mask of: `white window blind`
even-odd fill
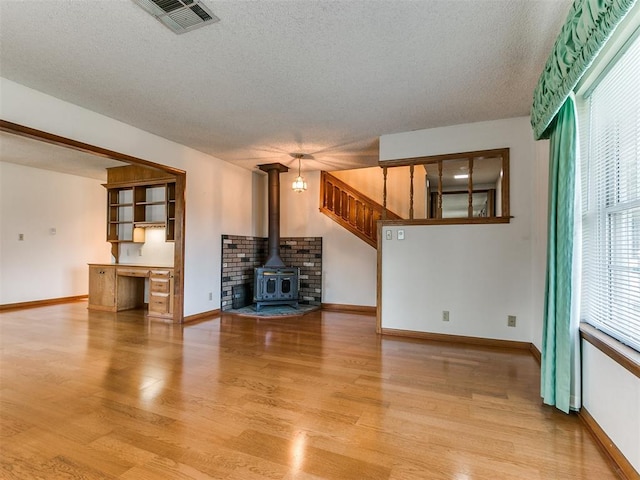
[[[633,41],[591,91],[580,119],[582,131],[582,171],[583,253],[581,315],[583,320],[640,352],[640,37],[636,36]]]

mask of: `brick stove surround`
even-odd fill
[[[248,289],[247,296],[251,304],[254,279],[254,268],[263,266],[267,258],[268,238],[230,235],[222,235],[222,270],[221,293],[221,311],[232,309],[233,295],[233,288],[243,285]],[[284,263],[288,266],[300,268],[300,280],[299,303],[305,305],[311,305],[320,306],[322,301],[322,237],[282,237],[280,241],[280,255]]]

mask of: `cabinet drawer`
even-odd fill
[[[169,270],[150,270],[149,274],[150,278],[155,279],[167,279],[171,277],[171,271]]]
[[[145,277],[149,276],[149,270],[145,269],[134,268],[132,269],[118,268],[117,271],[117,275],[121,276],[138,277]]]
[[[169,313],[170,302],[168,295],[150,295],[149,300],[149,312],[152,313],[165,314]]]
[[[166,293],[166,294],[170,293],[170,283],[169,279],[160,279],[151,277],[150,282],[150,292],[155,293]]]

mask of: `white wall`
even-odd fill
[[[582,393],[583,405],[594,419],[638,472],[640,472],[640,379],[621,366],[588,342],[582,340]]]
[[[144,243],[124,243],[120,244],[120,248],[119,263],[126,264],[133,264],[153,266],[173,266],[174,260],[175,243],[165,241],[166,232],[165,228],[145,228],[145,239]]]
[[[0,304],[7,304],[88,294],[87,262],[91,261],[101,263],[110,261],[110,245],[106,243],[105,190],[100,181],[71,175],[47,171],[4,162],[0,162],[0,297]],[[24,240],[19,242],[18,235],[24,234]],[[55,234],[50,233],[52,228],[56,230]]]
[[[0,117],[5,120],[130,155],[181,169],[187,172],[186,200],[185,260],[185,300],[184,315],[190,315],[220,308],[221,233],[252,235],[255,229],[252,223],[252,172],[232,165],[213,157],[107,117],[1,78],[0,83]],[[209,292],[213,292],[213,300],[209,301]],[[104,209],[99,221],[104,221]]]
[[[507,340],[530,341],[533,316],[530,287],[531,282],[530,273],[529,242],[515,238],[513,225],[490,225],[417,226],[383,227],[383,239],[387,230],[393,231],[393,240],[383,240],[382,263],[382,327],[386,328]],[[507,327],[507,315],[516,315],[517,327]],[[450,311],[450,322],[442,322],[443,310]],[[397,230],[405,230],[405,240],[398,240]]]
[[[281,175],[281,233],[282,237],[295,236],[323,236],[323,303],[330,303],[361,306],[376,306],[376,275],[377,255],[376,250],[353,234],[349,232],[319,211],[320,187],[320,172],[303,172],[309,188],[306,192],[296,193],[289,187],[298,173],[292,171]]]
[[[380,159],[386,160],[509,147],[510,151],[511,223],[492,225],[419,226],[402,227],[406,233],[404,241],[397,241],[397,228],[389,228],[394,231],[393,241],[383,240],[382,285],[382,327],[389,328],[531,342],[534,328],[539,328],[539,321],[533,318],[540,313],[540,305],[533,305],[532,238],[534,194],[532,180],[535,173],[535,146],[528,117],[509,119],[387,135],[380,138]],[[517,315],[517,327],[507,327],[507,315]],[[442,310],[450,310],[450,322],[442,322]]]

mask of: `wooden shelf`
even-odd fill
[[[119,248],[115,247],[121,243],[133,243],[133,231],[135,227],[150,228],[165,228],[165,241],[170,242],[175,241],[176,191],[175,177],[167,178],[164,173],[159,176],[157,172],[141,167],[117,167],[108,170],[108,183],[104,185],[107,190],[107,240],[113,244],[112,253],[117,260],[119,256]]]
[[[134,227],[149,228],[154,228],[163,227],[167,226],[165,221],[161,221],[155,222],[151,221],[149,222],[132,222],[134,223]]]

